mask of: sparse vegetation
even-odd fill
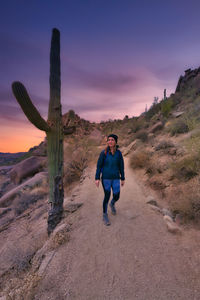
[[[15,215],[18,216],[20,215],[32,205],[38,201],[42,199],[46,196],[47,196],[47,193],[41,192],[40,193],[34,194],[26,193],[22,195],[19,195],[17,199],[14,202],[14,207]]]
[[[187,122],[186,119],[182,118],[179,119],[172,123],[169,129],[169,131],[172,137],[173,136],[178,134],[187,133],[189,131],[189,127]]]
[[[182,181],[187,181],[194,177],[194,176],[198,175],[200,168],[200,159],[199,155],[189,155],[191,156],[184,157],[180,160],[172,164],[172,168],[174,172],[175,177]]]
[[[149,153],[146,151],[138,151],[133,153],[130,159],[130,166],[134,169],[141,168],[145,168],[149,162],[150,158],[150,153]]]
[[[135,136],[136,138],[141,140],[143,142],[147,142],[148,138],[148,133],[144,130],[142,130],[138,132]]]
[[[80,180],[82,174],[85,168],[87,167],[88,163],[88,158],[84,155],[80,153],[80,155],[75,159],[67,163],[66,168],[65,174],[64,177],[64,184],[65,186],[72,183],[73,182]]]
[[[173,147],[174,147],[174,144],[169,140],[164,140],[160,142],[155,148],[156,151],[163,150]]]
[[[173,102],[171,98],[164,100],[161,102],[161,112],[163,115],[163,116],[167,118],[169,115],[173,107]]]
[[[200,185],[199,178],[194,178],[194,179],[183,185],[181,185],[174,187],[168,195],[168,200],[170,205],[170,209],[172,210],[174,214],[180,214],[183,218],[185,222],[190,221],[188,220],[193,220],[199,223],[200,217]]]

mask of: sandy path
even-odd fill
[[[85,203],[78,213],[78,217],[72,233],[70,242],[64,245],[57,251],[48,268],[45,276],[38,287],[35,299],[53,299],[92,299],[124,299],[195,299],[200,299],[199,269],[191,258],[191,249],[183,241],[183,237],[175,236],[168,232],[161,216],[152,211],[145,202],[145,197],[141,188],[135,181],[133,173],[125,159],[126,184],[121,191],[121,197],[116,207],[118,212],[116,216],[112,216],[109,211],[111,226],[105,227],[102,222],[102,201],[103,195],[102,186],[97,190],[93,179],[95,170],[90,170],[90,178],[86,178],[80,189],[80,201]]]

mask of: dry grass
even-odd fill
[[[189,127],[188,122],[185,118],[181,118],[177,120],[176,120],[170,125],[169,130],[170,134],[173,136],[175,135],[189,132],[190,128]]]
[[[199,222],[200,218],[200,178],[198,178],[197,177],[184,184],[182,184],[171,189],[168,193],[167,198],[169,202],[170,208],[173,212],[175,214],[180,214],[183,218],[185,222],[192,220]]]
[[[82,153],[79,153],[79,157],[78,155],[77,158],[69,162],[65,165],[64,178],[64,186],[65,186],[74,182],[80,180],[82,174],[84,170],[88,165],[88,159],[86,155]]]
[[[69,242],[70,238],[70,225],[66,224],[62,224],[62,225],[57,228],[57,229],[53,234],[50,241],[50,247],[51,249],[55,249],[62,245],[63,244],[67,242]]]
[[[13,203],[13,208],[16,216],[18,216],[20,215],[26,210],[33,205],[38,201],[45,198],[47,194],[45,190],[45,192],[41,190],[40,192],[34,193],[25,193],[21,195],[17,196],[17,197]]]
[[[138,151],[133,153],[130,159],[130,165],[133,169],[142,168],[146,168],[149,163],[151,154],[149,152],[145,151]]]
[[[141,130],[137,132],[135,136],[137,140],[138,139],[141,140],[143,142],[147,142],[148,140],[148,134],[145,130]]]
[[[159,142],[159,143],[155,148],[156,151],[163,150],[174,147],[174,144],[169,140],[163,140]]]
[[[198,154],[191,154],[191,155],[184,157],[180,160],[176,162],[175,162],[171,165],[175,177],[181,181],[187,181],[194,177],[194,176],[198,175],[200,167],[200,158]]]

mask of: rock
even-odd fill
[[[141,141],[137,139],[135,140],[126,147],[123,147],[121,150],[124,156],[125,156],[130,153],[130,151],[134,150],[138,149],[137,148],[141,143]]]
[[[183,224],[184,220],[183,216],[180,214],[176,214],[175,218],[175,222],[178,226],[179,225]]]
[[[55,253],[55,250],[54,250],[52,251],[51,251],[46,254],[45,253],[45,257],[42,262],[40,266],[38,271],[38,275],[41,276],[43,275],[45,271],[52,259]]]
[[[147,204],[153,205],[158,207],[158,205],[156,201],[154,200],[151,200],[147,201]]]
[[[163,127],[164,126],[162,122],[160,121],[158,122],[153,126],[152,127],[150,130],[150,133],[155,133],[157,131],[161,130]]]
[[[154,205],[149,204],[149,207],[153,210],[158,212],[161,213],[161,209],[158,207]]]
[[[101,131],[95,128],[90,134],[89,137],[89,139],[99,143],[100,144],[102,140],[102,135]]]
[[[9,206],[12,201],[16,195],[18,195],[24,191],[24,190],[28,190],[32,189],[36,186],[39,186],[47,184],[47,172],[39,172],[41,173],[37,173],[34,177],[30,179],[18,186],[13,189],[5,194],[0,198],[0,207],[5,207]]]
[[[169,222],[174,223],[173,218],[168,215],[164,215],[163,219],[167,222]]]
[[[147,198],[147,202],[145,203],[153,205],[158,207],[157,201],[151,196],[148,196]]]
[[[181,229],[174,224],[167,222],[166,225],[169,232],[175,234],[182,234],[182,233]]]
[[[172,218],[166,215],[163,218],[167,227],[167,230],[172,233],[175,234],[182,234],[182,232],[180,228],[175,224],[177,223],[174,223]]]
[[[83,203],[67,203],[65,207],[64,208],[65,211],[71,213],[75,212],[75,211],[83,205]]]
[[[162,210],[162,214],[165,216],[169,216],[172,220],[173,222],[173,215],[171,211],[169,209],[163,208]]]
[[[186,112],[183,111],[181,112],[173,112],[172,115],[173,117],[177,118],[184,114]]]
[[[11,181],[17,184],[21,183],[22,179],[32,176],[37,173],[43,170],[46,165],[46,158],[42,157],[40,157],[32,156],[15,165],[12,169],[9,174],[10,174]]]

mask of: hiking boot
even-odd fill
[[[103,221],[106,226],[109,226],[110,224],[110,222],[108,218],[108,214],[107,213],[103,213]]]
[[[111,202],[110,204],[111,212],[113,215],[116,215],[116,210],[115,205]]]

